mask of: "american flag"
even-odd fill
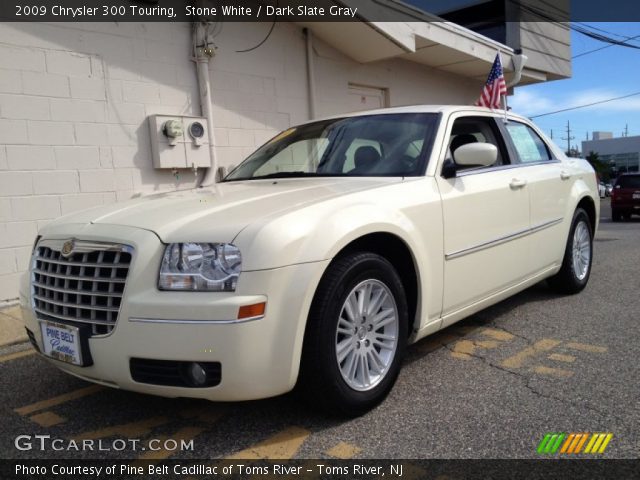
[[[486,83],[480,96],[474,105],[496,109],[500,108],[500,103],[501,95],[507,95],[507,89],[504,77],[500,56],[499,52],[496,56]]]

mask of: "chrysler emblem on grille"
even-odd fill
[[[64,242],[64,243],[61,250],[61,254],[66,257],[71,255],[73,253],[74,245],[74,240],[72,239]]]

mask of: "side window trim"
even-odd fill
[[[556,159],[543,161],[537,162],[519,163],[496,166],[484,167],[475,169],[463,170],[457,173],[456,177],[460,177],[470,175],[481,174],[504,170],[517,169],[530,167],[542,165],[547,165],[555,163],[561,163],[561,161]]]

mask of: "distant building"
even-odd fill
[[[612,139],[613,137],[613,133],[611,132],[598,131],[594,131],[592,136],[592,140],[599,140]]]
[[[582,142],[582,150],[585,157],[592,151],[598,153],[599,159],[608,165],[612,177],[616,177],[622,173],[640,171],[640,136],[633,136],[614,138],[600,136],[604,134],[612,135],[608,132],[594,132],[594,140]]]

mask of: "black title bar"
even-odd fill
[[[250,22],[298,21],[302,22],[371,21],[436,21],[443,19],[464,24],[464,19],[482,23],[520,21],[558,22],[577,21],[640,21],[640,11],[637,7],[637,3],[626,0],[610,0],[605,3],[594,0],[363,0],[1,0],[0,5],[0,19],[4,21],[33,22],[43,21],[52,22],[187,22],[191,21]]]

